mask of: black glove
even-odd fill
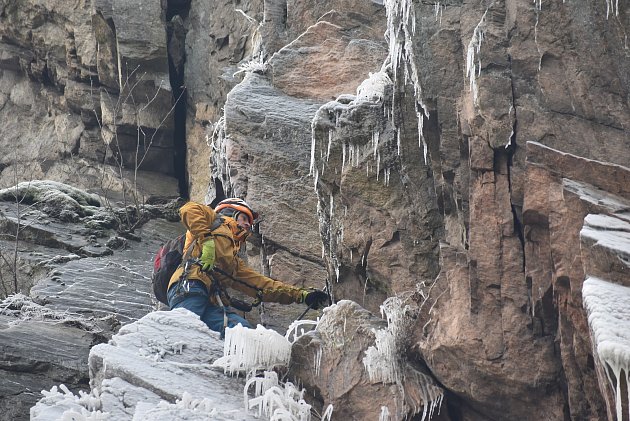
[[[304,303],[311,308],[316,310],[327,306],[329,298],[328,294],[320,290],[314,290],[307,291],[304,297]]]

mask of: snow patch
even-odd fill
[[[630,384],[630,288],[621,285],[610,283],[594,277],[588,277],[582,287],[583,301],[587,314],[593,342],[594,353],[599,359],[603,366],[609,381],[615,393],[616,407],[616,415],[618,420],[625,419],[622,415],[622,409],[624,405],[628,408],[630,404],[630,391],[627,386],[625,397],[621,392],[621,381],[625,380],[626,386]],[[630,412],[626,416],[630,416]]]

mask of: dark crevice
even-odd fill
[[[514,232],[518,237],[521,245],[522,255],[522,267],[524,274],[526,266],[525,246],[524,229],[517,207],[512,200],[512,167],[514,164],[513,160],[518,146],[517,143],[517,130],[518,122],[516,112],[516,95],[513,78],[510,77],[512,100],[512,109],[514,113],[514,120],[512,128],[512,133],[509,140],[509,144],[506,147],[506,151],[508,155],[507,169],[509,190],[510,194],[511,210],[513,215],[514,225]],[[510,67],[512,67],[512,60],[511,56],[508,56]],[[522,215],[522,208],[520,213]]]
[[[167,20],[167,41],[169,72],[170,81],[175,104],[173,114],[174,123],[173,136],[173,146],[174,174],[178,181],[179,196],[185,199],[189,199],[189,188],[186,164],[186,153],[187,149],[186,136],[187,98],[186,88],[184,84],[185,47],[184,49],[186,35],[183,20],[188,14],[190,4],[190,0],[169,0],[167,6],[166,14]]]

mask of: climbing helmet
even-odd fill
[[[245,214],[249,220],[250,225],[255,225],[254,224],[258,218],[259,214],[252,209],[245,201],[239,198],[229,198],[223,200],[215,207],[215,211],[224,215],[232,217],[236,219],[239,213]]]

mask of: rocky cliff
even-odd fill
[[[118,186],[123,179],[133,190],[135,173],[144,197],[182,194],[203,202],[225,195],[242,195],[264,215],[251,262],[273,276],[299,284],[321,287],[327,278],[336,300],[350,299],[375,313],[386,297],[407,293],[422,305],[404,359],[430,374],[446,392],[443,415],[455,419],[614,419],[628,379],[606,374],[611,366],[595,339],[583,303],[582,283],[589,276],[629,288],[627,233],[630,126],[630,10],[624,2],[575,0],[570,2],[513,0],[476,2],[243,0],[235,1],[180,0],[135,2],[133,7],[121,0],[63,1],[50,2],[5,0],[0,3],[0,145],[3,149],[1,181],[8,186],[20,177],[53,179],[112,194],[125,190]],[[341,402],[349,408],[362,403],[337,392],[327,378],[311,379],[323,402]]]

